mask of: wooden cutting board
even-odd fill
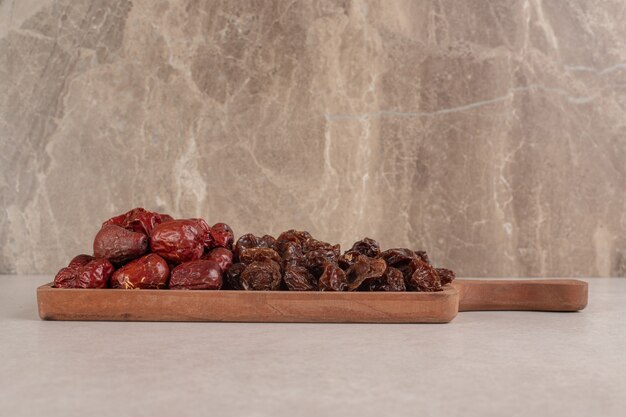
[[[36,289],[40,317],[45,320],[143,321],[292,322],[408,323],[446,323],[451,321],[459,311],[484,310],[519,310],[574,311],[583,309],[587,303],[587,282],[574,280],[469,280],[458,279],[451,285],[444,287],[444,291],[432,293],[406,292],[351,292],[223,291],[135,290],[105,289],[59,289],[47,284]]]

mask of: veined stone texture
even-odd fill
[[[228,222],[238,235],[248,232],[277,234],[289,228],[306,229],[320,239],[341,243],[344,249],[365,235],[379,240],[384,247],[424,248],[437,264],[454,269],[461,276],[626,276],[626,5],[622,0],[602,1],[386,1],[0,0],[0,259],[0,273],[54,273],[76,254],[91,251],[92,239],[103,220],[137,206],[181,216]]]

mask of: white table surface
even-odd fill
[[[51,279],[45,276],[0,276],[0,416],[149,416],[234,415],[257,416],[445,416],[625,416],[626,411],[626,279],[590,279],[590,299],[588,309],[578,313],[499,312],[462,312],[451,324],[421,325],[164,323],[66,322],[40,321],[37,314],[35,288]]]

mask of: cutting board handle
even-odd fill
[[[490,280],[456,279],[453,284],[459,292],[459,311],[525,310],[530,311],[561,311],[565,312],[582,310],[586,307],[588,298],[588,284],[583,281],[572,279],[551,279],[531,280],[521,279],[499,280]]]

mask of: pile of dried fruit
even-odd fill
[[[229,289],[233,290],[352,291],[439,291],[456,277],[452,270],[432,267],[426,252],[400,248],[381,251],[377,241],[367,238],[356,242],[351,249],[341,254],[339,245],[333,245],[313,238],[308,232],[292,230],[282,233],[277,239],[268,235],[260,237],[249,234],[241,236],[233,247],[234,237],[232,229],[224,223],[218,223],[210,227],[203,219],[174,219],[170,216],[137,208],[106,221],[94,239],[94,255],[79,255],[57,273],[53,287],[64,288],[186,289],[208,290]]]

